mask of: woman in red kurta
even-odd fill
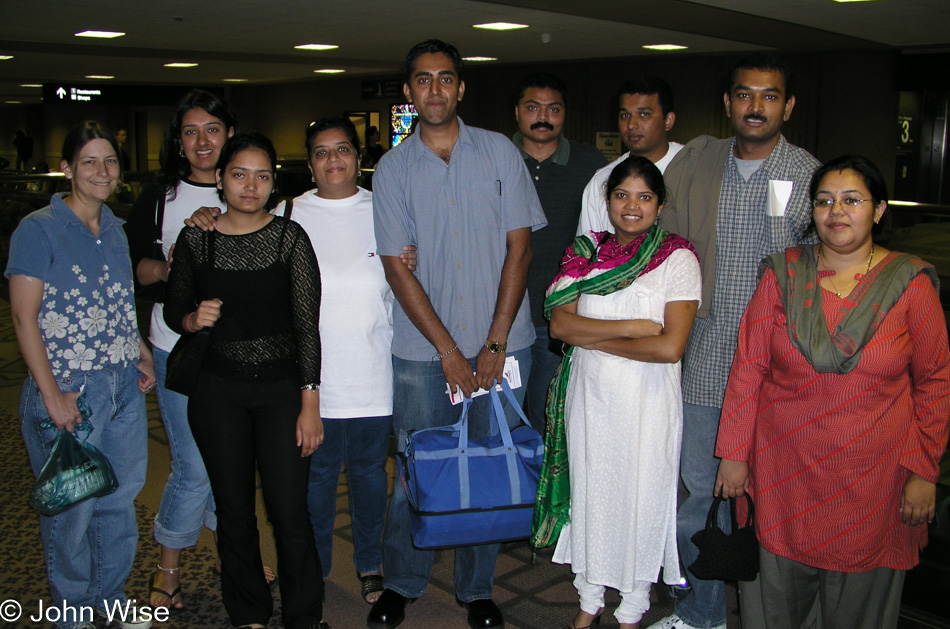
[[[722,460],[714,491],[730,498],[749,490],[756,502],[756,529],[761,545],[761,586],[768,627],[800,627],[817,612],[828,627],[895,627],[904,572],[916,564],[934,513],[938,462],[946,446],[950,403],[950,364],[946,326],[937,291],[934,267],[912,256],[888,251],[872,242],[871,229],[886,209],[886,189],[880,172],[865,158],[841,157],[816,172],[811,188],[819,245],[794,247],[766,259],[762,279],[743,317],[737,349],[723,407],[716,453]]]

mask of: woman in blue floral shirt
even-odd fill
[[[71,182],[71,192],[54,195],[49,206],[25,217],[12,236],[9,262],[5,273],[10,283],[10,302],[19,345],[29,371],[21,396],[21,429],[34,473],[39,474],[59,430],[75,431],[82,420],[75,400],[82,394],[91,410],[86,441],[101,450],[112,464],[120,487],[111,495],[83,502],[56,516],[39,518],[47,571],[55,606],[96,609],[102,612],[126,601],[124,588],[137,548],[137,524],[133,501],[144,484],[147,460],[145,392],[156,386],[152,358],[138,333],[128,244],[120,222],[103,202],[116,187],[120,169],[116,141],[95,123],[87,123],[66,135],[61,168]],[[62,629],[93,627],[90,617],[66,618],[58,626]],[[140,624],[125,622],[124,627],[148,627],[148,619]],[[56,428],[43,427],[49,418]]]

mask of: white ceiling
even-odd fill
[[[720,53],[772,47],[796,51],[874,48],[950,50],[950,0],[888,0],[843,4],[825,0],[279,0],[101,0],[94,2],[43,0],[7,2],[0,13],[0,55],[14,55],[14,59],[0,62],[0,101],[40,102],[40,89],[19,87],[21,83],[82,82],[87,74],[114,75],[117,83],[220,85],[225,78],[243,78],[255,83],[319,78],[313,71],[320,68],[341,68],[351,75],[380,75],[398,72],[405,52],[417,41],[435,37],[454,43],[465,56],[493,56],[501,63],[618,57],[656,53],[641,49],[643,44],[674,43],[689,46],[687,54]],[[502,33],[472,29],[474,23],[505,21],[529,24],[527,29]],[[86,29],[126,31],[126,36],[111,40],[76,38],[73,33]],[[337,44],[339,49],[325,52],[296,51],[292,46],[306,43]],[[196,69],[168,69],[162,64],[173,61],[198,62]]]

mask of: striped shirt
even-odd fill
[[[717,408],[721,406],[735,351],[740,319],[756,287],[759,264],[767,255],[801,243],[811,220],[812,212],[808,189],[812,175],[820,164],[810,153],[789,143],[781,135],[778,143],[769,156],[746,182],[739,173],[733,149],[729,151],[718,199],[709,198],[709,213],[716,213],[716,243],[715,268],[710,315],[696,320],[685,352],[683,380],[684,401],[691,404]],[[779,203],[768,204],[770,192],[782,186],[781,182],[791,182],[792,189],[783,213]],[[707,256],[701,263],[711,263]],[[679,234],[691,240],[690,234]]]

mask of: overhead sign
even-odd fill
[[[173,105],[179,101],[182,96],[192,90],[194,86],[123,85],[106,82],[93,84],[59,83],[45,83],[43,87],[43,99],[46,104],[81,105],[120,105],[127,106],[150,105]],[[220,87],[207,88],[201,88],[223,97],[224,93]]]
[[[395,80],[367,80],[362,82],[362,95],[363,99],[382,98],[390,99],[395,98],[402,98],[402,81],[397,79]]]

